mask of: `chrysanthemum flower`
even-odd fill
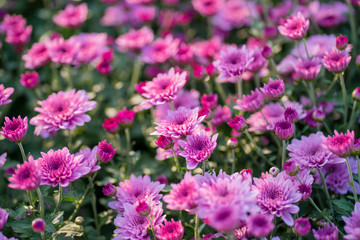
[[[234,109],[238,110],[249,111],[251,112],[259,110],[263,105],[264,103],[264,101],[262,93],[258,90],[256,89],[255,91],[251,91],[251,94],[247,95],[243,95],[242,99],[236,99],[237,106],[236,104],[234,107]]]
[[[64,64],[65,64],[69,65],[74,63],[75,58],[78,51],[79,43],[75,44],[68,39],[69,40],[64,40],[64,38],[60,37],[46,41],[46,46],[48,55],[53,63]]]
[[[89,148],[85,148],[84,150],[80,150],[79,152],[75,154],[75,157],[80,156],[81,154],[82,158],[81,163],[89,168],[89,172],[84,175],[86,175],[90,173],[92,173],[99,170],[101,168],[100,165],[97,164],[97,156],[98,146],[96,146],[91,149]]]
[[[68,148],[64,147],[64,148],[55,151],[51,149],[46,153],[41,152],[41,157],[38,159],[41,171],[41,185],[51,185],[54,187],[59,184],[63,187],[68,187],[69,183],[74,181],[85,175],[89,172],[89,167],[82,164],[82,155],[75,156],[69,152]]]
[[[213,93],[212,93],[208,95],[207,94],[203,94],[201,97],[200,101],[202,106],[209,108],[207,109],[212,109],[216,107],[218,102],[218,95]]]
[[[305,36],[308,29],[310,23],[309,20],[304,17],[301,12],[299,12],[295,15],[293,15],[282,21],[278,28],[280,34],[292,40],[295,40],[303,38]]]
[[[324,141],[322,145],[330,151],[338,156],[343,157],[345,157],[351,154],[354,143],[355,138],[355,134],[354,131],[346,130],[348,131],[344,134],[345,133],[340,133],[340,134],[335,130],[333,136],[323,137]]]
[[[326,69],[331,72],[338,73],[342,72],[346,69],[350,62],[351,58],[351,57],[347,51],[345,50],[341,51],[337,49],[333,49],[332,51],[326,53],[323,57],[323,63]]]
[[[275,227],[273,221],[274,216],[272,215],[266,214],[257,213],[250,215],[246,220],[246,224],[249,229],[249,231],[253,236],[258,237],[264,237],[270,234],[274,228]]]
[[[75,129],[76,126],[83,126],[85,122],[89,122],[91,120],[90,116],[85,113],[93,109],[97,106],[95,101],[89,101],[89,95],[83,90],[76,91],[75,89],[69,91],[65,92],[61,91],[60,92],[51,94],[46,100],[37,102],[42,107],[36,107],[35,111],[39,112],[39,114],[30,120],[30,124],[35,125],[35,135],[40,135],[44,138],[51,136],[56,135],[57,131],[61,129]]]
[[[46,44],[42,42],[38,43],[34,43],[27,53],[22,56],[22,58],[25,62],[25,68],[30,69],[34,69],[42,66],[46,64],[50,59],[47,49]]]
[[[201,15],[206,16],[211,16],[215,14],[222,6],[224,4],[224,0],[192,0],[192,4],[195,10],[198,11]]]
[[[159,192],[163,189],[165,185],[158,182],[152,182],[149,176],[141,176],[137,177],[132,174],[129,180],[125,180],[119,183],[119,187],[116,187],[116,197],[117,201],[109,202],[109,207],[117,210],[121,213],[124,212],[124,204],[128,203],[132,205],[140,201],[151,201],[156,202],[160,200],[162,196]]]
[[[330,225],[331,224],[327,223],[326,224],[323,228],[319,227],[317,230],[313,229],[314,238],[317,240],[338,240],[338,228],[334,224]]]
[[[85,22],[87,16],[88,10],[87,3],[83,3],[75,7],[73,4],[68,4],[64,10],[59,11],[59,13],[53,17],[53,21],[58,25],[64,27],[76,28],[77,27],[81,25]]]
[[[283,80],[282,79],[278,79],[274,80],[271,78],[270,78],[268,83],[266,84],[264,84],[263,88],[260,89],[264,97],[271,98],[281,98],[285,91],[285,85]]]
[[[284,140],[289,139],[291,138],[294,132],[294,130],[293,123],[287,120],[281,120],[276,122],[275,121],[274,127],[274,131],[275,133],[279,138]]]
[[[251,51],[253,51],[252,55],[253,61],[252,60],[250,64],[247,69],[247,70],[253,72],[257,72],[261,70],[265,65],[267,62],[267,61],[262,54],[261,50],[258,48],[256,48]]]
[[[32,229],[36,232],[44,232],[46,227],[46,223],[43,219],[39,218],[37,218],[32,221]]]
[[[22,164],[17,164],[15,172],[9,179],[10,184],[9,185],[10,188],[25,190],[32,190],[36,188],[40,185],[41,177],[41,172],[39,168],[39,162],[34,160],[34,159],[31,155],[28,157],[28,161],[26,161]]]
[[[323,136],[324,136],[322,132],[318,132],[315,134],[311,134],[307,137],[303,135],[300,140],[294,138],[291,143],[286,147],[289,152],[290,159],[298,163],[301,169],[306,169],[315,168],[320,169],[326,164],[333,164],[340,163],[345,161],[345,159],[339,157],[334,154],[326,148],[323,147]]]
[[[252,61],[253,61],[252,52],[247,49],[245,45],[241,47],[243,48],[230,47],[220,52],[220,55],[217,60],[212,63],[217,68],[220,73],[219,75],[219,79],[233,79],[232,82],[237,82],[239,77],[246,71]]]
[[[360,239],[360,203],[358,202],[356,202],[354,207],[354,211],[352,212],[350,217],[346,217],[344,216],[342,217],[345,223],[344,231],[345,230],[347,234],[347,235],[344,236],[344,239],[349,240],[355,240]]]
[[[13,14],[13,15],[6,14],[3,19],[0,25],[0,32],[3,33],[7,33],[9,30],[19,28],[24,28],[26,25],[26,19],[21,15],[17,15]]]
[[[305,80],[312,80],[316,78],[320,71],[322,66],[321,61],[319,58],[315,58],[311,59],[305,59],[307,60],[301,59],[300,58],[295,66],[295,71],[298,77]]]
[[[191,135],[198,126],[201,123],[205,116],[198,117],[198,108],[192,109],[193,110],[182,107],[181,106],[178,110],[174,111],[169,111],[167,117],[159,122],[154,124],[158,126],[154,128],[157,130],[150,135],[161,135],[174,138],[179,138],[184,137],[188,135]]]
[[[8,217],[8,215],[9,215],[5,209],[1,209],[0,207],[0,230],[2,230],[2,229],[5,225],[7,221]]]
[[[177,53],[179,44],[181,42],[177,39],[175,39],[170,35],[166,36],[168,37],[163,38],[159,38],[150,44],[146,46],[142,49],[142,60],[147,63],[163,63],[173,56]]]
[[[149,28],[145,26],[138,30],[132,29],[128,32],[124,34],[119,36],[115,41],[116,47],[120,52],[137,51],[141,50],[145,46],[153,41],[154,37],[153,31]]]
[[[111,143],[107,143],[106,140],[104,140],[100,142],[99,141],[97,151],[97,155],[101,161],[106,162],[110,161],[114,156],[116,152],[116,149],[112,148]]]
[[[241,115],[237,115],[239,116],[235,116],[229,123],[228,121],[228,125],[232,128],[237,131],[243,131],[246,126],[246,122],[245,118]]]
[[[295,220],[294,228],[297,234],[301,235],[299,236],[304,236],[308,234],[309,233],[311,229],[311,225],[308,218],[304,218],[302,217]]]
[[[135,118],[135,113],[132,109],[128,110],[127,110],[125,106],[122,110],[118,111],[116,117],[119,121],[118,123],[120,127],[130,127],[132,124]]]
[[[9,98],[12,94],[14,92],[14,88],[8,87],[10,88],[5,88],[3,84],[0,84],[0,106],[3,105],[5,105],[12,102],[11,98],[10,100]]]
[[[196,168],[199,163],[207,160],[210,156],[216,147],[217,143],[216,142],[217,136],[218,138],[218,133],[210,137],[205,131],[201,131],[200,133],[187,136],[186,141],[182,140],[178,141],[179,145],[184,149],[178,154],[185,158],[187,162],[187,169],[192,170]]]
[[[295,203],[299,202],[301,198],[301,194],[297,192],[293,185],[292,181],[285,176],[287,176],[285,172],[281,172],[275,177],[268,173],[264,174],[261,178],[254,178],[254,186],[253,190],[258,192],[257,201],[258,204],[264,213],[272,214],[282,218],[285,223],[289,226],[292,226],[294,223],[293,217],[290,215],[299,212],[299,207]]]
[[[174,221],[174,219],[171,219],[171,221],[167,221],[166,218],[163,223],[163,224],[158,225],[158,227],[156,230],[156,235],[157,239],[162,240],[181,240],[184,234],[184,228],[181,222],[181,220],[177,221]]]
[[[213,111],[213,115],[211,120],[211,124],[217,127],[219,127],[225,122],[227,122],[231,120],[232,114],[231,109],[227,106],[223,106],[223,107],[219,105]]]
[[[13,117],[12,121],[7,117],[5,117],[5,121],[1,131],[0,132],[4,137],[11,141],[15,143],[17,143],[21,142],[24,138],[27,132],[28,128],[28,119],[26,116],[23,120],[19,115],[18,118]]]
[[[111,133],[116,133],[119,129],[120,125],[119,127],[119,119],[116,117],[110,117],[112,118],[105,119],[103,124],[102,125],[105,130]]]
[[[40,82],[39,75],[36,71],[32,71],[34,72],[26,72],[20,76],[20,83],[25,87],[31,89],[37,86],[39,83]]]
[[[7,34],[5,40],[8,43],[13,45],[18,49],[15,49],[19,52],[18,50],[21,50],[21,47],[27,43],[29,42],[32,31],[32,26],[25,26],[27,27],[11,29],[7,31]]]

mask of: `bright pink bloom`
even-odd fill
[[[201,15],[206,16],[211,16],[215,14],[221,8],[224,3],[224,0],[192,0],[192,4],[195,10],[198,11]]]
[[[119,119],[116,117],[110,117],[112,118],[105,119],[103,125],[102,125],[105,130],[111,133],[114,133],[118,131],[119,129]]]
[[[15,143],[18,143],[22,141],[26,134],[28,129],[28,119],[26,116],[23,120],[19,115],[18,118],[13,117],[12,121],[7,117],[5,117],[4,127],[3,125],[2,130],[0,133],[6,138],[11,141]]]
[[[126,0],[127,3],[132,4],[149,4],[153,3],[153,0]]]
[[[112,67],[109,61],[107,61],[103,59],[101,59],[96,65],[96,70],[101,74],[106,75],[110,73],[112,69]]]
[[[348,39],[346,35],[344,36],[340,34],[340,35],[336,37],[336,48],[339,50],[345,50],[347,47],[348,43]]]
[[[197,108],[191,110],[183,107],[181,107],[175,111],[169,111],[167,117],[160,121],[155,123],[157,125],[154,130],[157,130],[150,135],[163,135],[168,137],[177,138],[181,138],[192,134],[197,127],[201,123],[205,116],[198,117],[198,113],[199,109]]]
[[[40,135],[45,138],[56,135],[57,131],[61,129],[74,129],[78,126],[83,126],[85,122],[89,122],[91,120],[90,116],[85,113],[91,110],[96,107],[96,101],[89,101],[89,95],[83,90],[76,91],[75,89],[69,91],[65,92],[61,91],[60,92],[51,94],[46,100],[37,102],[42,107],[36,107],[35,111],[39,112],[39,114],[30,120],[30,124],[35,125],[35,135]]]
[[[98,146],[96,146],[91,149],[89,148],[85,148],[84,150],[80,150],[79,152],[75,154],[75,157],[80,156],[82,156],[81,164],[87,167],[88,167],[89,171],[86,173],[83,174],[86,175],[97,171],[101,168],[98,164],[97,154],[98,148]]]
[[[261,49],[261,53],[263,57],[267,59],[271,59],[273,55],[273,51],[272,48],[267,45],[266,45]]]
[[[161,184],[167,185],[168,183],[168,181],[166,175],[160,175],[162,176],[158,176],[156,179],[156,181],[160,183]]]
[[[141,89],[144,91],[141,95],[147,99],[142,104],[146,106],[149,105],[159,105],[172,100],[176,98],[179,91],[183,88],[187,81],[186,77],[188,72],[184,71],[182,73],[176,72],[174,68],[172,68],[166,73],[160,73],[151,81],[147,81],[145,86]]]
[[[59,184],[63,187],[68,187],[69,183],[74,181],[80,178],[85,175],[89,172],[89,168],[81,163],[83,156],[80,155],[76,156],[70,153],[68,148],[64,147],[64,148],[55,151],[51,149],[46,153],[41,152],[41,157],[36,161],[40,161],[39,162],[41,173],[41,185],[51,185],[55,187]]]
[[[243,131],[246,126],[246,122],[245,118],[241,115],[237,115],[239,116],[235,116],[229,123],[228,121],[228,125],[232,128],[237,131]]]
[[[44,232],[45,230],[46,224],[44,220],[40,218],[37,218],[33,220],[32,223],[32,229],[36,232]]]
[[[183,43],[180,43],[178,50],[175,56],[174,57],[175,60],[178,61],[179,64],[183,64],[188,63],[192,61],[194,56],[193,50],[191,45],[186,45],[188,44],[181,42]]]
[[[171,221],[167,221],[166,218],[163,223],[164,224],[159,225],[157,229],[156,230],[156,235],[157,239],[162,240],[181,240],[184,234],[184,228],[181,222],[181,220],[178,221],[174,221],[174,219],[171,219]]]
[[[25,87],[31,89],[37,86],[39,83],[40,82],[39,75],[36,71],[32,71],[34,72],[26,72],[20,76],[20,83]]]
[[[210,109],[212,109],[216,107],[217,105],[218,99],[218,95],[216,94],[210,93],[212,94],[206,95],[208,94],[203,94],[200,100],[202,106],[206,107]]]
[[[8,218],[8,214],[9,215],[5,209],[1,209],[0,207],[0,230],[2,230],[6,223]],[[0,235],[0,239],[3,239],[1,238],[2,236]]]
[[[317,230],[313,229],[314,238],[317,240],[338,240],[338,228],[334,224],[330,225],[331,224],[327,223],[326,224],[323,228],[319,227]]]
[[[263,88],[260,89],[264,97],[271,98],[278,98],[282,97],[285,91],[285,85],[283,80],[282,79],[278,79],[274,80],[271,78],[270,78],[268,83],[266,84],[264,84]]]
[[[104,140],[98,143],[98,145],[97,154],[100,160],[104,162],[107,162],[111,160],[114,156],[116,152],[116,149],[113,149],[111,145],[111,143],[107,143],[106,140]]]
[[[179,44],[181,42],[177,39],[175,39],[170,35],[166,36],[168,37],[163,38],[159,38],[157,39],[152,43],[148,45],[142,49],[142,60],[147,63],[163,63],[172,57],[177,53]]]
[[[22,164],[17,164],[15,172],[9,179],[10,184],[9,185],[10,188],[25,190],[32,190],[36,188],[40,185],[41,177],[41,172],[39,168],[39,162],[34,160],[34,159],[31,155],[28,157],[28,161],[26,161]]]
[[[14,92],[14,88],[8,87],[10,88],[5,88],[3,84],[0,84],[0,106],[3,105],[5,105],[12,102],[11,98],[10,100],[9,98],[12,94]]]
[[[301,200],[301,194],[297,192],[293,185],[291,180],[287,178],[286,172],[281,172],[275,177],[268,173],[263,174],[261,178],[254,178],[254,191],[258,192],[257,200],[258,204],[261,208],[264,213],[272,214],[282,218],[285,223],[289,226],[293,226],[294,221],[291,215],[299,212],[299,207],[294,204]]]
[[[103,187],[102,191],[105,196],[112,196],[116,191],[115,186],[113,185],[109,182]]]
[[[305,36],[308,29],[310,23],[308,19],[304,19],[306,18],[299,12],[295,15],[293,15],[282,21],[278,28],[280,34],[292,40],[295,40],[303,38]]]
[[[323,58],[323,63],[326,69],[331,72],[339,73],[344,71],[350,63],[351,57],[347,51],[341,51],[337,49],[333,49],[332,51],[326,53]]]
[[[292,122],[296,122],[298,119],[298,114],[296,110],[290,107],[286,108],[286,109],[284,113],[284,116],[285,120],[291,121]]]
[[[293,123],[289,121],[285,120],[281,120],[276,122],[275,121],[274,127],[274,131],[275,133],[280,139],[285,140],[290,139],[292,136],[294,132]]]
[[[153,41],[154,37],[153,31],[149,28],[145,26],[138,30],[132,29],[128,32],[124,34],[119,36],[115,41],[116,46],[117,48],[120,52],[137,51],[141,50],[145,46]]]
[[[22,56],[22,58],[25,62],[25,67],[28,69],[34,69],[42,66],[46,64],[50,59],[47,49],[46,44],[42,42],[38,43],[34,43],[27,53]]]
[[[220,38],[218,37],[214,37],[208,40],[200,41],[199,41],[192,44],[192,49],[195,55],[203,61],[207,62],[215,56],[221,48],[222,44],[222,42]]]
[[[27,27],[11,29],[7,31],[6,39],[5,39],[7,43],[14,45],[19,48],[29,42],[32,31],[32,26],[25,26]]]
[[[300,235],[300,236],[304,236],[308,234],[309,233],[311,229],[311,225],[308,218],[299,218],[295,220],[294,228],[295,228],[296,233]]]
[[[218,106],[213,112],[213,117],[211,120],[211,124],[212,124],[217,127],[219,127],[225,122],[227,122],[231,120],[232,115],[231,110],[228,106],[223,106],[225,107]]]
[[[218,136],[218,133],[210,137],[205,131],[201,131],[200,133],[187,136],[186,141],[182,140],[177,141],[182,148],[184,150],[180,152],[179,155],[185,158],[187,162],[187,169],[192,170],[196,168],[198,164],[202,162],[207,160],[211,155],[217,145],[216,140]]]
[[[256,89],[255,91],[251,91],[251,94],[247,95],[243,95],[241,99],[236,99],[236,104],[238,104],[234,106],[234,109],[238,110],[249,111],[251,112],[259,110],[263,105],[264,103],[263,95],[260,91]]]
[[[314,59],[310,59],[302,60],[304,59],[299,59],[295,67],[295,71],[299,78],[306,80],[312,80],[316,78],[320,71],[322,66],[321,61],[319,58],[312,58]]]
[[[345,157],[351,154],[354,143],[355,138],[355,134],[354,131],[347,130],[346,134],[342,133],[339,134],[336,129],[333,136],[323,137],[324,141],[323,144],[324,148],[328,149],[330,151],[340,157]]]
[[[274,215],[271,215],[259,213],[256,213],[251,215],[246,219],[246,224],[249,229],[249,231],[253,236],[261,238],[266,236],[270,234],[274,228],[275,226],[273,222]]]
[[[360,238],[360,229],[359,225],[360,221],[360,203],[358,202],[356,202],[354,207],[354,211],[352,212],[350,217],[346,217],[344,216],[342,217],[346,225],[345,224],[344,230],[346,231],[347,235],[344,236],[344,239],[349,240],[355,240]]]
[[[135,118],[135,113],[132,109],[128,110],[127,110],[125,106],[121,111],[118,111],[116,117],[119,121],[119,126],[122,127],[130,127],[132,124]]]
[[[162,135],[160,135],[158,139],[155,142],[155,144],[161,148],[166,150],[171,148],[174,144],[171,137],[166,137]]]
[[[294,176],[299,172],[299,168],[298,166],[294,160],[288,160],[284,163],[283,168],[283,169],[288,175],[292,176]]]
[[[2,33],[6,33],[11,30],[16,29],[23,29],[26,25],[26,19],[21,15],[12,15],[6,14],[4,17],[4,18],[0,25],[0,32]]]
[[[67,27],[74,28],[81,26],[85,21],[87,16],[88,10],[87,3],[83,3],[75,7],[73,4],[68,4],[64,10],[59,11],[59,13],[53,17],[53,21],[58,25],[63,27]]]
[[[78,51],[79,44],[75,44],[69,40],[65,40],[61,37],[55,39],[49,40],[46,43],[46,47],[50,58],[53,63],[66,64],[72,64],[75,58]]]

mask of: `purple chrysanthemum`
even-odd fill
[[[247,95],[243,95],[241,99],[237,99],[236,101],[237,105],[233,107],[235,108],[233,109],[245,111],[249,111],[251,112],[256,111],[262,107],[264,103],[263,95],[260,91],[256,89],[255,91],[251,91],[251,94]]]
[[[249,229],[249,231],[253,236],[258,237],[264,237],[270,234],[274,228],[275,226],[273,222],[273,220],[274,216],[272,215],[257,213],[250,215],[246,220],[246,224]]]
[[[163,119],[159,122],[154,124],[158,125],[154,128],[157,130],[150,135],[161,135],[174,138],[179,138],[184,137],[193,133],[197,126],[201,123],[205,116],[198,117],[198,113],[199,109],[198,108],[190,109],[181,107],[174,111],[168,111],[168,115]]]
[[[266,84],[264,84],[263,88],[260,89],[264,97],[271,98],[281,98],[285,91],[285,85],[283,80],[282,79],[278,79],[274,80],[271,78],[270,78],[268,83]]]
[[[344,239],[349,240],[355,240],[360,239],[360,203],[358,202],[356,202],[354,207],[354,211],[352,212],[351,217],[346,217],[344,216],[342,217],[345,223],[344,231],[345,230],[347,234],[347,235],[344,236]]]
[[[167,221],[166,218],[163,223],[163,224],[158,225],[158,227],[156,230],[156,235],[157,239],[162,240],[181,240],[184,234],[184,228],[181,222],[181,220],[177,221],[174,221],[174,219],[171,219],[171,221]]]
[[[354,131],[347,130],[347,133],[340,133],[340,134],[335,130],[333,136],[323,137],[323,146],[336,155],[342,157],[349,156],[347,155],[351,154],[355,139],[355,135]]]
[[[294,132],[294,130],[292,122],[285,120],[282,120],[275,122],[274,127],[274,131],[277,136],[281,139],[286,140],[291,138]]]
[[[50,59],[53,63],[62,64],[68,64],[66,65],[72,64],[76,56],[79,45],[74,43],[69,40],[71,39],[65,40],[61,37],[57,37],[59,38],[52,39],[45,42],[48,55]]]
[[[85,122],[89,122],[91,120],[90,116],[85,113],[91,110],[96,107],[96,101],[89,101],[89,95],[83,90],[76,91],[75,89],[69,91],[65,92],[61,91],[60,92],[51,94],[46,100],[37,102],[42,107],[36,107],[35,111],[39,112],[39,114],[30,120],[30,124],[35,125],[35,135],[40,135],[44,138],[55,135],[58,130],[63,129],[75,129],[76,126],[83,126]]]
[[[2,230],[2,229],[6,223],[8,218],[8,214],[6,210],[5,209],[1,209],[0,207],[0,230]],[[2,239],[1,236],[0,234],[0,239]]]
[[[81,163],[89,168],[89,171],[86,175],[90,173],[92,173],[99,170],[101,168],[97,163],[97,154],[98,148],[96,145],[93,149],[87,148],[83,149],[85,150],[80,150],[79,152],[75,154],[75,158],[77,156],[82,156],[82,158]]]
[[[317,240],[338,240],[338,229],[334,224],[330,225],[331,224],[327,223],[326,224],[323,228],[319,227],[317,230],[313,229],[314,238]]]
[[[9,98],[12,94],[14,92],[14,88],[8,87],[10,88],[5,88],[3,84],[0,84],[0,106],[3,105],[5,105],[12,102],[11,98],[10,100]]]
[[[40,185],[41,177],[41,172],[39,168],[39,162],[34,160],[34,159],[31,155],[28,157],[28,161],[26,161],[22,164],[17,164],[17,168],[14,173],[9,179],[10,184],[8,186],[11,188],[25,190],[32,190],[36,188]]]
[[[296,191],[291,180],[286,177],[287,176],[285,172],[281,172],[275,177],[268,173],[264,174],[261,178],[254,178],[254,190],[258,192],[257,200],[258,204],[264,213],[272,214],[282,218],[285,223],[289,226],[293,226],[294,221],[291,215],[292,214],[299,212],[299,207],[294,204],[300,201],[302,195]]]
[[[292,40],[295,40],[300,39],[304,37],[308,29],[310,23],[309,20],[304,17],[301,12],[298,12],[297,14],[287,18],[288,19],[282,20],[281,25],[278,26],[279,33],[284,36]]]
[[[15,143],[18,143],[22,141],[26,134],[28,129],[28,119],[26,116],[23,120],[19,115],[18,118],[13,117],[13,118],[12,122],[8,117],[5,117],[5,122],[3,128],[2,126],[2,131],[0,131],[1,134],[6,138],[11,141]]]
[[[341,51],[337,49],[333,49],[331,52],[327,52],[323,57],[323,63],[326,69],[331,72],[339,73],[344,71],[350,63],[351,57],[347,51],[345,50]]]
[[[310,222],[308,218],[304,218],[302,217],[297,219],[296,218],[294,226],[295,232],[301,236],[305,236],[306,235],[310,232],[311,228],[311,226]]]
[[[227,123],[230,127],[237,131],[241,131],[245,129],[246,126],[246,122],[245,118],[241,115],[237,115],[239,116],[235,116],[231,121]]]
[[[54,187],[59,184],[63,187],[68,187],[69,183],[74,181],[87,174],[90,170],[90,168],[82,164],[82,155],[76,156],[70,153],[68,148],[64,147],[64,148],[55,151],[51,149],[46,153],[41,153],[42,157],[38,159],[41,171],[41,185],[51,185]]]
[[[295,71],[298,77],[305,80],[312,80],[316,78],[320,71],[322,66],[321,61],[319,58],[312,58],[314,59],[309,59],[303,60],[305,59],[299,59],[295,67]]]
[[[204,161],[208,159],[216,147],[217,143],[216,142],[217,136],[218,138],[218,133],[211,137],[204,131],[199,132],[201,133],[191,135],[187,137],[186,141],[182,140],[179,140],[179,145],[184,149],[178,154],[185,158],[187,162],[187,169],[191,170],[195,169],[199,163]]]
[[[345,159],[339,157],[334,154],[325,148],[323,146],[323,136],[324,136],[322,132],[318,132],[315,134],[310,134],[308,137],[304,136],[301,137],[301,140],[295,139],[292,140],[291,144],[288,145],[287,149],[289,152],[290,159],[298,163],[301,169],[306,169],[315,168],[320,169],[326,164],[333,164],[340,163],[345,161]]]

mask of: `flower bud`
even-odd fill
[[[274,177],[275,177],[279,174],[280,170],[276,167],[271,167],[269,171],[270,174]]]
[[[298,114],[296,110],[290,107],[286,108],[286,109],[284,113],[284,116],[285,120],[291,121],[292,122],[296,122],[298,118]]]
[[[232,128],[237,131],[243,131],[246,127],[246,122],[245,118],[241,115],[237,116],[235,116],[232,120],[228,122],[228,125]]]
[[[360,154],[360,138],[356,139],[354,142],[353,151],[353,155],[355,155],[355,156]]]
[[[136,209],[135,209],[140,215],[145,217],[149,215],[151,211],[151,207],[145,202],[143,201],[139,201],[137,207],[136,205]]]
[[[75,223],[78,225],[83,225],[84,221],[84,218],[81,216],[79,216],[75,218]]]
[[[115,191],[115,186],[108,182],[103,188],[102,191],[104,195],[109,197],[110,196],[114,195]]]
[[[313,119],[317,122],[323,122],[325,118],[326,115],[325,112],[320,109],[316,109],[313,113],[312,115]]]
[[[360,87],[356,87],[352,93],[352,96],[355,101],[360,102]]]
[[[340,36],[336,37],[336,48],[340,50],[342,50],[346,49],[346,48],[348,44],[348,40],[347,36],[344,36],[340,34]]]
[[[171,137],[167,137],[162,135],[161,134],[155,142],[155,144],[159,146],[161,148],[166,150],[172,148],[174,143],[173,142],[172,138]]]
[[[233,149],[237,147],[238,145],[238,140],[235,138],[230,138],[227,142],[227,146],[231,149]]]
[[[40,218],[37,218],[33,220],[32,223],[32,227],[35,232],[44,232],[45,230],[46,224],[44,220]]]
[[[261,50],[261,52],[262,56],[268,60],[272,58],[273,56],[273,52],[271,48],[267,45],[265,45]]]
[[[300,170],[296,163],[294,162],[296,161],[290,160],[286,162],[285,162],[283,167],[286,173],[291,176],[295,176],[299,171]]]
[[[98,149],[97,154],[100,160],[104,162],[108,162],[109,161],[114,157],[116,150],[111,147],[111,143],[107,143],[105,139],[104,141],[99,142],[98,147]]]

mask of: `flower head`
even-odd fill
[[[320,71],[322,66],[320,58],[306,59],[305,60],[300,58],[297,63],[295,67],[295,72],[299,78],[306,80],[312,80],[316,78]]]
[[[150,44],[146,46],[142,49],[142,60],[147,63],[163,63],[173,56],[177,53],[179,44],[181,42],[177,39],[175,39],[170,35],[166,36],[168,37],[163,38],[159,38]]]
[[[360,229],[359,225],[360,221],[360,203],[358,202],[356,202],[354,207],[354,211],[352,212],[350,217],[346,217],[344,216],[342,217],[345,223],[344,231],[345,230],[347,234],[347,235],[344,236],[344,239],[349,240],[355,240],[360,238]]]
[[[249,232],[256,237],[264,237],[270,234],[274,228],[275,227],[273,221],[274,216],[272,215],[257,213],[250,215],[246,220],[246,224],[249,229]]]
[[[289,121],[285,120],[279,120],[281,121],[277,121],[274,126],[274,131],[276,135],[280,138],[284,140],[287,139],[291,138],[294,132],[293,123]]]
[[[324,141],[323,146],[333,153],[340,157],[345,157],[351,154],[354,143],[355,138],[355,134],[354,131],[347,130],[346,134],[342,133],[339,134],[335,129],[334,134],[334,136],[328,136],[327,138],[323,137]]]
[[[356,87],[352,93],[352,96],[355,101],[360,102],[360,87]]]
[[[333,224],[331,225],[328,223],[327,222],[323,228],[319,227],[317,230],[313,229],[313,233],[316,240],[338,240],[338,228]]]
[[[76,126],[83,126],[85,122],[89,122],[91,120],[90,116],[85,113],[93,109],[97,106],[95,101],[89,101],[89,95],[83,90],[76,91],[75,89],[69,91],[65,92],[61,91],[60,92],[51,94],[46,100],[37,102],[42,107],[36,107],[35,111],[39,112],[39,114],[30,120],[30,124],[35,125],[35,135],[40,135],[44,138],[51,136],[56,135],[57,131],[61,129],[75,129]]]
[[[81,164],[84,165],[89,168],[89,172],[84,175],[98,171],[101,167],[98,164],[97,154],[98,150],[98,146],[96,146],[91,149],[90,148],[86,148],[82,150],[75,154],[75,157],[81,155],[82,157]]]
[[[119,121],[118,123],[120,127],[130,127],[132,124],[135,118],[135,113],[132,109],[128,110],[127,110],[125,106],[121,111],[118,111],[116,117]]]
[[[22,56],[22,58],[25,62],[25,67],[28,69],[34,69],[42,66],[46,64],[50,59],[47,49],[46,44],[42,42],[38,43],[34,43],[27,53]]]
[[[206,94],[202,95],[200,101],[202,106],[209,108],[207,109],[212,109],[216,107],[217,105],[218,100],[218,96],[219,95],[215,94],[212,93],[208,95]]]
[[[153,41],[154,37],[154,35],[153,31],[149,28],[145,26],[137,30],[131,29],[130,31],[120,36],[115,40],[115,44],[117,48],[120,52],[137,51],[141,50],[144,47],[148,44]]]
[[[7,117],[5,117],[5,121],[1,131],[0,132],[4,137],[11,141],[15,143],[17,143],[21,142],[24,138],[27,132],[28,128],[28,119],[26,116],[23,120],[19,115],[18,118],[13,117],[12,121]]]
[[[309,233],[311,229],[311,225],[308,218],[299,218],[295,220],[294,228],[297,234],[301,235],[299,236],[304,236],[308,234]]]
[[[261,92],[256,89],[255,91],[251,91],[251,94],[249,95],[245,95],[241,98],[243,99],[237,99],[236,101],[237,105],[233,107],[235,108],[234,109],[246,111],[255,111],[259,109],[263,106],[264,102],[263,96]]]
[[[348,39],[346,35],[344,36],[340,34],[340,35],[336,37],[336,48],[340,50],[345,50],[348,44]]]
[[[32,223],[32,227],[35,232],[44,232],[45,230],[46,224],[44,220],[40,218],[37,218],[33,220]]]
[[[116,191],[115,186],[113,185],[109,182],[103,187],[102,191],[105,196],[110,196],[114,195],[114,194]]]
[[[229,123],[228,121],[228,125],[232,128],[237,131],[241,131],[245,129],[246,125],[246,123],[245,118],[241,115],[237,115],[239,116],[235,116]]]
[[[323,63],[325,67],[328,71],[336,73],[340,73],[344,71],[350,63],[351,57],[348,52],[344,50],[342,51],[341,51],[337,49],[333,49],[332,51],[326,53],[323,57]]]
[[[264,87],[260,89],[264,97],[271,98],[281,98],[285,91],[285,85],[283,80],[282,79],[278,79],[274,80],[271,78],[270,78],[268,83],[263,85],[265,86]]]
[[[3,19],[3,20],[0,25],[0,32],[2,33],[6,33],[12,29],[20,28],[24,28],[26,25],[26,19],[21,15],[17,15],[13,14],[13,15],[6,14]]]
[[[298,117],[298,114],[296,110],[290,107],[286,108],[286,109],[284,113],[284,117],[286,121],[287,120],[293,122],[297,121]]]
[[[120,126],[119,125],[119,119],[116,117],[110,117],[112,118],[105,119],[103,124],[102,125],[105,130],[111,133],[114,133],[118,131]]]
[[[280,34],[292,40],[295,40],[303,38],[305,36],[308,29],[310,23],[308,19],[304,19],[306,18],[299,12],[295,15],[293,15],[282,21],[278,28]]]
[[[6,223],[8,218],[8,214],[9,215],[5,209],[1,209],[0,207],[0,230],[2,230]],[[0,236],[1,238],[1,234]]]
[[[111,160],[114,156],[116,152],[116,149],[113,149],[111,145],[111,143],[107,143],[106,140],[104,140],[98,143],[97,154],[100,160],[104,162],[107,162]]]
[[[181,220],[178,221],[174,221],[174,219],[171,219],[171,221],[167,221],[166,218],[163,223],[164,224],[159,225],[157,229],[156,230],[156,235],[157,239],[162,240],[181,240],[184,234],[184,228],[181,222]]]
[[[58,25],[64,27],[76,28],[77,27],[81,25],[85,22],[87,16],[88,10],[87,3],[83,3],[75,7],[73,4],[68,4],[65,9],[61,11],[56,15],[53,17],[53,21]]]
[[[10,188],[25,190],[32,190],[36,188],[40,185],[41,177],[41,172],[39,168],[39,162],[34,160],[32,156],[30,155],[28,159],[28,161],[26,161],[22,164],[17,164],[17,168],[14,173],[9,179],[10,184],[9,185]]]
[[[171,148],[172,146],[173,148],[174,143],[171,137],[166,137],[162,135],[160,135],[158,139],[155,142],[155,144],[161,148],[166,150]]]
[[[37,86],[39,83],[40,82],[39,75],[36,71],[32,71],[34,72],[26,72],[23,74],[21,74],[20,81],[21,84],[25,87],[31,89]]]
[[[215,14],[221,8],[224,3],[224,0],[192,0],[192,4],[195,10],[198,11],[201,15],[206,16],[211,16]]]
[[[78,51],[79,44],[73,42],[69,40],[71,39],[65,40],[61,37],[60,37],[46,41],[46,46],[48,55],[53,63],[70,65],[70,64],[74,63],[75,58]]]
[[[5,88],[3,84],[0,84],[0,106],[3,105],[5,105],[12,102],[11,98],[10,100],[9,98],[12,94],[14,92],[14,88],[8,87],[10,88]]]

